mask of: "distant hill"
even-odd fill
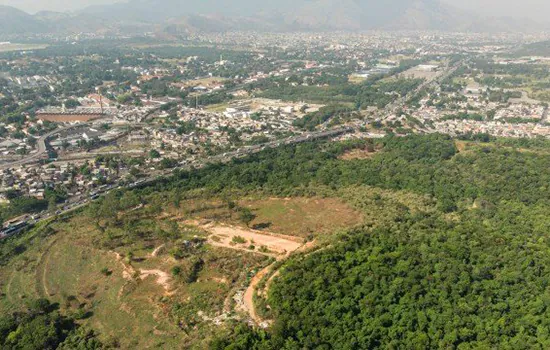
[[[0,34],[13,34],[36,33],[45,32],[49,31],[48,24],[35,17],[13,7],[0,5]]]
[[[487,18],[452,7],[438,0],[268,0],[261,1],[243,0],[230,2],[226,0],[206,0],[190,2],[178,0],[132,0],[127,3],[121,3],[105,6],[96,6],[86,9],[80,13],[130,23],[140,22],[157,23],[169,21],[167,29],[172,30],[177,26],[182,30],[221,30],[249,28],[271,30],[364,30],[373,29],[406,30],[476,31],[482,32],[503,31],[522,31],[530,29],[524,22],[509,18]]]
[[[109,5],[96,5],[75,13],[42,12],[32,16],[14,8],[5,6],[0,6],[0,34],[55,32],[110,32],[153,31],[176,34],[200,31],[253,30],[276,31],[300,31],[359,30],[381,29],[386,30],[422,30],[488,32],[525,31],[542,29],[530,22],[524,22],[509,18],[488,18],[457,9],[438,0],[262,0],[241,0],[237,1],[221,0],[131,0],[126,2]]]

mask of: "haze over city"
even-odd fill
[[[542,0],[526,0],[522,1],[512,0],[442,0],[445,2],[459,8],[481,13],[485,15],[502,16],[522,17],[534,19],[540,21],[550,21],[548,14],[550,11],[550,2]],[[31,13],[47,10],[52,11],[71,11],[80,10],[88,6],[106,4],[111,4],[125,1],[115,0],[74,0],[70,1],[60,0],[1,0],[0,5],[6,5],[13,6]],[[181,0],[182,5],[187,6],[192,6],[193,1]],[[231,4],[237,3],[238,1],[230,1]]]

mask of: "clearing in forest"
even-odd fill
[[[271,199],[252,201],[244,201],[243,205],[251,209],[257,217],[253,220],[250,227],[271,232],[281,233],[288,236],[293,236],[305,238],[311,235],[333,233],[338,230],[356,225],[362,222],[362,214],[341,200],[334,198],[271,198]]]
[[[290,236],[306,238],[312,235],[325,234],[331,234],[341,229],[354,226],[363,222],[363,214],[339,198],[302,197],[258,199],[253,197],[234,200],[239,207],[250,209],[255,218],[248,225],[253,230],[268,233],[274,232]],[[243,225],[240,219],[239,209],[230,210],[225,202],[218,198],[200,199],[196,198],[182,201],[180,209],[170,209],[168,217],[182,217],[198,221],[205,220],[226,225],[238,226]]]
[[[299,248],[302,244],[299,240],[294,237],[270,234],[265,234],[254,231],[234,227],[222,226],[212,226],[204,228],[213,234],[209,238],[209,243],[216,246],[233,249],[255,251],[267,255],[285,255]]]
[[[374,150],[362,149],[353,149],[346,152],[339,157],[339,159],[348,161],[351,160],[360,160],[369,159],[373,157],[373,156],[378,152]]]

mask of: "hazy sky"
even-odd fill
[[[62,11],[73,11],[92,5],[113,3],[115,2],[120,2],[116,0],[0,0],[0,4],[13,6],[31,13],[43,10]]]
[[[550,12],[550,1],[546,0],[442,0],[458,7],[475,11],[485,15],[504,16],[514,16],[529,17],[541,21],[549,21],[548,13]],[[47,9],[57,11],[72,11],[94,4],[99,4],[121,2],[121,0],[0,0],[0,4],[5,5],[11,5],[32,13],[41,10]],[[197,1],[195,0],[182,0],[183,3],[188,2]],[[230,0],[234,2],[239,0]],[[376,0],[380,2],[385,0]]]

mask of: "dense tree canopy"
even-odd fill
[[[340,188],[352,185],[368,185],[395,190],[406,190],[435,197],[437,206],[431,210],[417,212],[401,205],[399,214],[381,225],[359,227],[342,234],[327,248],[312,254],[295,257],[288,262],[270,290],[268,300],[275,322],[268,333],[239,329],[230,336],[211,344],[214,349],[324,349],[413,348],[470,349],[474,348],[541,349],[550,347],[549,303],[550,263],[548,251],[550,158],[546,142],[497,140],[487,144],[474,144],[468,151],[458,152],[453,139],[439,135],[384,139],[382,152],[367,160],[342,161],[336,158],[350,145],[302,145],[268,157],[258,156],[254,173],[244,162],[224,170],[215,168],[205,171],[202,185],[209,186],[213,180],[207,176],[212,170],[224,178],[227,186],[239,187],[238,183],[230,180],[239,173],[255,184],[276,192],[289,187],[300,188],[321,184]],[[513,147],[520,145],[526,147],[520,151]]]
[[[74,320],[60,315],[57,310],[57,306],[44,299],[38,299],[29,301],[25,312],[19,312],[9,315],[4,315],[0,317],[0,347],[3,349],[47,350],[52,349],[72,349],[93,350],[102,348],[102,344],[97,340],[92,332],[79,329]]]

